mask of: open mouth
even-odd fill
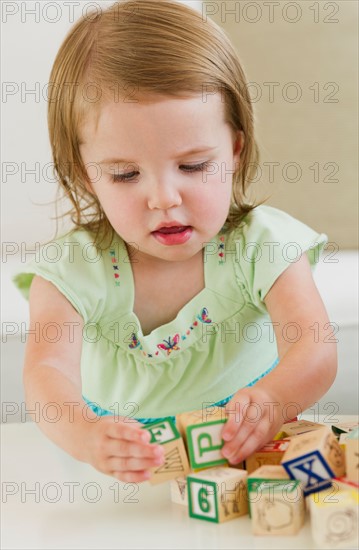
[[[167,246],[178,245],[184,244],[189,241],[192,235],[193,231],[192,226],[172,226],[170,227],[164,227],[160,228],[152,233],[153,237],[160,243]]]
[[[174,226],[172,227],[165,227],[161,228],[156,231],[157,233],[166,234],[170,234],[181,233],[185,231],[190,227],[188,226]]]

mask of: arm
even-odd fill
[[[226,408],[229,418],[223,430],[223,437],[227,442],[223,448],[224,454],[228,451],[228,459],[234,463],[239,462],[272,439],[283,423],[307,408],[324,394],[332,384],[335,378],[337,367],[337,351],[327,313],[313,279],[308,259],[305,253],[297,262],[291,264],[277,279],[267,294],[264,300],[274,326],[280,363],[273,370],[251,388],[245,388],[236,393]],[[295,330],[291,332],[288,323],[295,323],[298,330],[297,338]],[[256,417],[258,410],[262,411],[257,421],[249,420]],[[313,327],[314,323],[320,329],[314,332]],[[287,324],[288,337],[284,328]],[[288,339],[297,340],[292,344]]]
[[[55,286],[41,277],[35,275],[30,290],[30,329],[39,329],[29,336],[26,347],[24,371],[24,381],[27,410],[39,410],[40,414],[33,414],[33,419],[38,423],[41,430],[56,444],[77,459],[92,464],[96,469],[125,481],[142,481],[149,478],[146,469],[158,464],[155,459],[163,454],[162,447],[148,443],[149,433],[141,429],[141,424],[134,422],[125,422],[120,416],[115,423],[113,417],[99,417],[88,408],[82,398],[80,368],[81,358],[83,319]],[[47,403],[56,403],[58,420],[54,422],[45,413]],[[72,335],[65,323],[70,323],[75,328]],[[55,323],[57,334],[51,334],[50,326]]]

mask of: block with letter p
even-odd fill
[[[151,436],[150,443],[157,443],[165,446],[165,463],[160,466],[152,468],[152,475],[149,481],[152,484],[156,484],[171,480],[179,476],[184,476],[190,472],[188,460],[183,441],[174,423],[171,418],[166,418],[161,421],[152,423],[147,425],[143,428],[150,432]]]
[[[228,465],[228,461],[223,456],[221,452],[224,442],[221,435],[223,426],[227,420],[226,418],[208,422],[191,425],[186,428],[186,435],[190,465],[193,470],[204,469],[222,465]]]

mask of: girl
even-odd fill
[[[238,463],[273,438],[283,423],[307,408],[327,391],[334,380],[337,362],[336,347],[328,334],[328,316],[310,273],[328,239],[279,209],[246,201],[246,193],[258,161],[258,150],[254,135],[252,107],[242,67],[228,38],[214,22],[202,18],[200,13],[174,1],[141,0],[115,3],[105,11],[78,20],[65,39],[52,66],[48,121],[54,163],[59,182],[71,204],[74,229],[42,247],[39,261],[33,261],[13,279],[30,302],[30,327],[35,333],[27,340],[24,379],[28,409],[54,402],[61,413],[56,423],[41,415],[39,424],[44,433],[74,457],[124,481],[148,480],[150,468],[164,461],[161,445],[151,444],[143,424],[154,419],[216,404],[224,405],[228,420],[221,434],[225,442],[222,451],[232,465]]]

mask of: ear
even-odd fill
[[[245,138],[244,133],[243,131],[236,131],[234,135],[233,153],[235,162],[239,162],[241,153],[243,149],[244,145]]]

